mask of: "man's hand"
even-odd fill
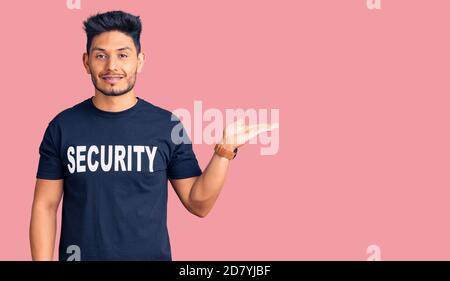
[[[226,176],[230,160],[213,153],[213,157],[201,176],[185,179],[171,180],[172,186],[183,204],[190,212],[200,217],[205,217],[210,211],[219,195],[224,183]],[[263,124],[245,125],[243,119],[228,125],[224,130],[222,145],[231,151],[241,146],[254,137],[263,132],[270,131],[279,127],[279,123],[271,124]]]
[[[230,148],[232,150],[241,146],[251,139],[255,137],[261,133],[264,132],[270,131],[279,127],[279,123],[270,124],[266,123],[247,125],[245,124],[243,119],[239,119],[239,120],[226,126],[224,130],[224,134],[222,142],[223,145]]]

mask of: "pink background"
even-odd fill
[[[82,0],[81,10],[66,9],[66,0],[38,1],[17,1],[2,3],[0,18],[1,34],[1,113],[0,168],[2,179],[0,193],[0,260],[29,260],[28,226],[38,159],[38,148],[48,122],[59,112],[93,95],[92,83],[80,63],[86,40],[82,25],[83,19],[97,12],[120,9],[140,15],[144,26],[142,43],[147,62],[137,84],[137,95],[167,109],[186,108],[192,110],[194,100],[202,100],[204,108],[280,108],[280,150],[276,156],[259,155],[260,145],[246,145],[232,164],[225,186],[212,212],[203,220],[186,212],[170,186],[168,223],[174,260],[367,260],[366,248],[372,244],[380,246],[382,260],[450,260],[449,187],[450,150],[449,117],[450,0],[382,0],[382,11],[367,10],[365,0],[322,0],[144,1]],[[203,169],[212,155],[212,145],[193,145]]]

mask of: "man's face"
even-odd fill
[[[83,54],[83,62],[87,72],[91,77],[93,83],[96,90],[108,96],[119,96],[127,93],[133,89],[136,81],[136,75],[141,71],[145,57],[142,53],[138,54],[132,38],[124,33],[116,31],[109,32],[105,32],[93,38],[91,46],[88,54]]]

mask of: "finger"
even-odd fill
[[[255,132],[258,134],[262,133],[263,132],[270,131],[279,127],[279,124],[277,123],[275,124],[260,124],[249,126],[246,131],[249,132]]]
[[[273,124],[272,123],[270,127],[271,129],[271,130],[279,128],[279,123],[274,123]]]
[[[242,118],[238,120],[234,123],[238,126],[243,126],[244,124],[244,119]]]
[[[272,130],[278,128],[279,128],[279,123],[263,123],[259,124],[255,124],[248,126],[248,128],[253,129],[263,129],[267,128],[268,130]]]

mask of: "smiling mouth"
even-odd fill
[[[106,82],[110,84],[115,84],[117,83],[122,79],[124,78],[121,76],[102,76],[101,78]]]

